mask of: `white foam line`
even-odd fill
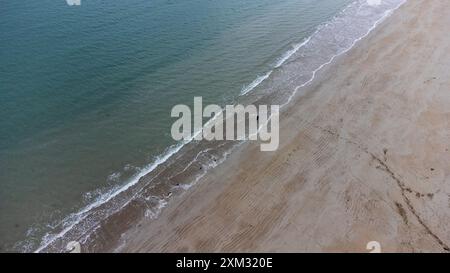
[[[315,75],[322,69],[326,66],[330,64],[339,56],[349,51],[360,41],[369,35],[377,26],[394,12],[407,2],[407,0],[405,0],[396,7],[390,10],[385,11],[383,16],[373,24],[373,26],[369,29],[367,33],[360,37],[354,40],[351,46],[339,53],[335,55],[327,62],[321,65],[320,67],[313,71],[313,75],[308,81],[301,85],[296,87],[286,103],[280,105],[280,109],[289,104],[292,99],[296,94],[299,89],[308,85],[315,79]],[[265,123],[260,126],[255,134],[252,134],[252,136],[256,135],[263,127],[267,125],[269,121],[271,121],[273,115],[271,114],[268,118]]]
[[[301,43],[293,45],[291,49],[284,53],[282,56],[277,62],[275,66],[275,68],[279,68],[280,67],[294,54],[300,49],[306,45],[311,39],[312,37],[316,32],[314,34],[310,36]]]
[[[77,213],[72,214],[65,218],[62,222],[63,223],[69,218],[75,218],[76,220],[57,234],[53,236],[47,240],[44,239],[44,243],[41,243],[38,249],[33,252],[37,253],[40,252],[58,239],[62,238],[68,232],[88,216],[88,212],[108,202],[121,193],[127,190],[138,183],[141,178],[145,176],[151,172],[166,161],[172,156],[180,151],[182,147],[194,140],[198,135],[202,133],[203,127],[195,132],[190,138],[180,143],[169,148],[165,154],[158,156],[156,160],[145,168],[131,179],[128,183],[116,190],[111,193],[111,191],[102,195],[98,200],[90,204]],[[217,118],[223,114],[219,113],[209,120],[205,125],[206,127]],[[121,208],[122,208],[130,202],[126,202]]]
[[[195,179],[191,183],[184,185],[179,186],[184,190],[187,190],[197,183],[197,182],[205,176],[210,169],[213,169],[218,166],[222,164],[228,157],[231,153],[234,148],[234,146],[230,151],[226,151],[223,156],[219,161],[206,165],[203,171],[200,175],[197,175]],[[164,199],[160,199],[158,203],[158,205],[155,211],[151,210],[149,212],[150,219],[156,219],[159,215],[161,213],[162,209],[166,207],[168,203],[168,201]],[[211,149],[206,149],[209,150]]]
[[[169,177],[169,179],[171,179],[178,175],[179,175],[184,172],[190,167],[192,166],[192,164],[196,162],[200,155],[201,155],[210,151],[211,149],[212,148],[208,148],[208,149],[200,151],[195,157],[194,159],[187,164],[185,168],[179,172]]]
[[[99,200],[92,203],[84,208],[80,211],[67,217],[65,219],[75,217],[77,220],[65,228],[60,232],[44,242],[33,252],[39,253],[55,241],[61,238],[75,226],[88,216],[88,212],[102,205],[138,183],[140,179],[151,172],[167,160],[173,155],[180,151],[182,147],[191,142],[199,134],[203,131],[203,128],[194,133],[194,135],[190,138],[168,150],[168,152],[161,157],[158,157],[156,161],[145,168],[138,174],[131,179],[128,183],[111,193],[103,194]],[[328,62],[323,64],[313,72],[311,79],[301,85],[296,87],[286,103],[280,105],[280,109],[288,104],[296,94],[299,89],[311,83],[315,78],[316,73],[326,66],[332,63],[335,59],[337,57],[351,50],[357,42],[368,36],[376,27],[394,11],[401,7],[407,0],[402,1],[396,8],[386,11],[385,12],[383,17],[377,21],[375,23],[366,34],[354,41],[350,47],[340,53],[333,56]],[[241,94],[244,95],[252,90],[262,82],[269,77],[272,71],[269,71],[266,75],[259,77],[246,88],[245,88]],[[209,120],[207,124],[218,117],[216,116]],[[267,122],[271,119],[272,115],[268,118]],[[309,42],[310,38],[306,40]],[[261,127],[257,129],[259,131]]]
[[[249,92],[253,90],[255,88],[270,76],[273,71],[272,70],[262,76],[258,76],[254,81],[247,86],[242,89],[241,94],[241,95],[245,95]]]
[[[346,49],[339,53],[335,55],[327,62],[318,67],[317,69],[313,71],[312,77],[306,82],[301,85],[296,87],[293,92],[288,99],[286,103],[280,105],[280,109],[290,103],[292,99],[296,94],[299,89],[308,85],[315,79],[316,74],[326,66],[330,64],[338,57],[346,53],[352,49],[357,43],[366,37],[382,22],[405,3],[408,1],[406,0],[402,2],[396,7],[390,10],[385,11],[383,16],[373,24],[373,25],[367,32],[367,33],[360,37],[354,40],[352,44]]]
[[[216,115],[206,122],[202,129],[200,129],[193,134],[190,139],[186,140],[182,145],[183,146],[187,144],[193,140],[200,134],[201,134],[204,129],[205,128],[210,125],[213,121],[220,117],[222,117],[223,113],[224,112],[221,112],[217,114]],[[139,193],[140,192],[138,192],[134,194],[132,198],[131,198],[118,209],[114,211],[118,211],[122,209],[128,205]],[[208,148],[207,150],[199,152],[194,160],[196,160],[200,154],[211,149]],[[191,161],[188,165],[192,165],[194,162],[195,161]],[[175,177],[173,176],[168,179]],[[185,168],[186,170],[189,166]],[[152,178],[152,180],[150,182],[154,180]],[[221,144],[219,147],[222,146]],[[142,175],[145,176],[146,174]],[[156,174],[155,178],[157,176]]]
[[[307,38],[302,42],[298,44],[294,45],[292,49],[287,51],[280,59],[277,63],[276,62],[275,68],[279,68],[280,67],[294,54],[300,49],[309,43],[310,41],[318,32],[331,23],[339,16],[344,13],[350,8],[358,2],[352,2],[342,10],[342,11],[335,15],[333,17],[330,21],[324,23],[316,27],[316,30]]]
[[[69,216],[69,218],[75,217],[75,221],[49,240],[41,245],[35,252],[39,252],[47,247],[56,240],[62,237],[74,227],[88,216],[86,213],[96,208],[109,201],[123,192],[127,190],[131,187],[138,183],[141,178],[151,172],[160,165],[169,159],[173,155],[179,151],[186,143],[182,143],[168,150],[168,152],[161,157],[157,158],[155,162],[149,165],[145,168],[138,174],[133,177],[127,184],[122,187],[111,193],[106,193],[101,196],[98,200],[90,204],[78,212]]]
[[[236,147],[232,147],[230,150],[225,152],[221,159],[216,162],[213,162],[205,166],[206,165],[201,165],[204,166],[203,172],[199,175],[197,175],[193,182],[190,183],[186,185],[182,185],[181,187],[185,190],[189,189],[191,187],[196,184],[199,180],[205,176],[210,169],[213,169],[218,166],[222,164],[228,157],[234,149]]]
[[[201,129],[196,132],[188,139],[177,145],[173,146],[162,156],[157,157],[157,159],[132,178],[125,185],[114,191],[103,194],[98,200],[90,204],[77,213],[72,214],[65,218],[62,222],[64,223],[66,219],[75,218],[76,220],[57,234],[53,236],[40,245],[38,249],[33,252],[38,253],[40,252],[58,239],[62,238],[66,234],[75,226],[83,220],[89,215],[88,212],[108,202],[121,193],[127,190],[138,183],[140,179],[150,173],[160,165],[166,161],[173,155],[180,151],[182,147],[194,140],[196,136],[200,134],[203,129]],[[207,124],[217,117],[215,115]]]
[[[147,209],[145,213],[145,216],[150,218],[151,219],[156,219],[159,215],[161,213],[162,209],[166,207],[167,203],[168,203],[167,200],[163,199],[159,199],[158,202],[158,204],[156,208],[152,210],[153,209]]]
[[[282,66],[286,61],[300,49],[309,43],[312,38],[313,37],[324,27],[325,27],[331,22],[328,22],[323,25],[319,25],[313,33],[307,38],[302,42],[293,46],[293,48],[284,53],[281,58],[277,61],[274,67],[274,68],[278,68]],[[259,76],[251,83],[247,86],[243,88],[240,95],[242,96],[253,90],[255,88],[270,76],[273,71],[274,70],[271,70],[263,76]],[[349,9],[352,5],[357,3],[358,2],[353,2],[350,4],[341,11],[340,14],[344,13],[347,9]],[[335,19],[339,15],[335,15],[331,21],[335,20]]]
[[[300,49],[305,46],[318,31],[317,29],[312,35],[307,38],[301,43],[294,45],[293,45],[292,49],[291,49],[284,53],[280,59],[277,62],[274,67],[274,68],[278,68],[282,66],[288,59]],[[259,76],[251,83],[242,89],[240,95],[243,96],[245,95],[261,84],[264,81],[272,74],[273,70],[272,70],[263,75],[264,76]]]

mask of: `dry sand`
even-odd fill
[[[212,251],[291,252],[367,252],[366,245],[369,241],[379,241],[384,252],[446,252],[450,244],[450,76],[450,1],[434,0],[410,0],[349,52],[321,71],[315,81],[301,92],[281,116],[279,149],[275,152],[260,152],[258,143],[244,144],[222,165],[213,170],[186,193],[172,201],[157,220],[144,222],[124,235],[124,244],[120,251],[136,252]]]

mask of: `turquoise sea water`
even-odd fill
[[[124,185],[175,143],[170,136],[170,109],[178,103],[192,105],[194,96],[202,96],[205,103],[227,104],[239,100],[242,93],[250,94],[260,88],[262,94],[283,94],[293,89],[287,83],[301,82],[312,71],[366,32],[381,15],[399,1],[391,0],[385,6],[363,9],[364,1],[340,0],[226,0],[194,0],[186,1],[164,0],[136,0],[118,1],[82,0],[82,6],[68,6],[64,0],[18,1],[0,1],[0,251],[34,251],[45,241],[67,216],[78,211]],[[361,26],[351,21],[357,19],[341,12],[351,3],[355,3],[351,12],[367,13],[367,20],[359,22]],[[327,30],[328,22],[336,22],[336,30]],[[346,25],[350,31],[335,37],[331,36],[342,31]],[[303,43],[312,36],[310,48],[304,47]],[[259,80],[270,71],[274,72],[263,82]],[[261,83],[256,89],[249,88]]]

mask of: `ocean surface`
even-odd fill
[[[13,1],[0,0],[0,251],[62,251],[70,240],[80,241],[85,251],[99,251],[112,248],[123,232],[144,216],[154,220],[170,200],[170,196],[186,190],[212,168],[220,164],[238,143],[175,142],[170,135],[170,128],[174,119],[170,117],[171,108],[177,104],[193,105],[193,96],[202,96],[204,104],[213,103],[223,105],[237,102],[286,104],[302,87],[313,80],[316,72],[350,49],[405,0],[368,1],[364,0],[189,0],[137,0],[117,1],[81,0],[81,6],[68,6],[65,0]]]

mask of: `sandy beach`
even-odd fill
[[[352,49],[321,70],[311,84],[300,90],[290,104],[284,108],[280,120],[280,146],[276,152],[260,152],[259,143],[247,143],[234,152],[225,163],[214,169],[185,193],[171,201],[156,220],[145,219],[122,236],[122,245],[118,250],[128,252],[318,252],[368,252],[366,246],[369,241],[379,241],[382,252],[448,252],[450,244],[450,110],[450,37],[448,33],[450,22],[450,2],[438,0],[410,0]]]

